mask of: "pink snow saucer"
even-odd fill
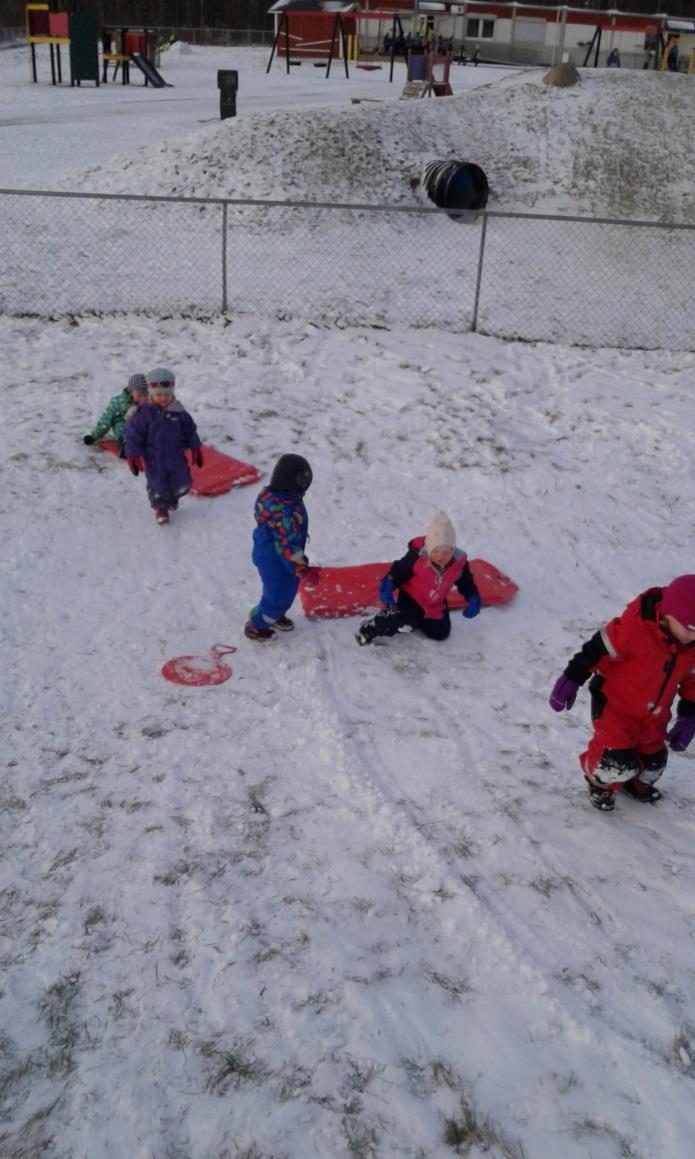
[[[235,646],[216,644],[209,649],[209,657],[183,656],[169,660],[161,667],[161,674],[167,681],[190,686],[205,686],[218,685],[227,681],[233,673],[231,667],[220,660],[221,655],[233,653],[237,650]]]

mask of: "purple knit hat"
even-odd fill
[[[662,615],[671,615],[688,630],[695,630],[695,575],[690,574],[678,577],[663,589],[661,611]]]

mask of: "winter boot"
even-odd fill
[[[169,512],[165,509],[156,509],[155,514],[156,520],[158,524],[165,524],[169,522]]]
[[[282,632],[289,632],[295,629],[295,623],[288,616],[283,615],[273,622],[272,627]]]
[[[625,793],[637,800],[643,803],[655,803],[662,798],[662,793],[653,785],[639,780],[639,778],[635,777],[625,783],[624,788]]]
[[[597,809],[601,811],[613,811],[615,804],[615,791],[606,788],[594,783],[585,777],[589,792],[591,804]]]
[[[244,634],[248,639],[261,642],[276,639],[276,632],[271,628],[266,628],[258,627],[249,620],[245,625],[244,630]]]
[[[378,633],[373,618],[363,622],[355,634],[355,639],[360,646],[364,646],[370,643],[377,637]]]

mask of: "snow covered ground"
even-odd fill
[[[207,321],[129,316],[54,321],[1,317],[6,430],[1,499],[5,768],[0,787],[3,865],[0,887],[0,1156],[93,1159],[347,1158],[688,1159],[695,1135],[695,753],[671,757],[658,807],[621,800],[610,818],[590,809],[576,759],[590,728],[587,695],[562,719],[546,707],[550,685],[578,644],[643,588],[692,569],[693,354],[516,344],[438,329],[358,328],[248,316]],[[80,440],[127,373],[170,364],[205,441],[269,471],[280,452],[299,451],[312,462],[310,558],[317,563],[345,564],[397,557],[439,506],[448,510],[464,547],[510,574],[521,588],[513,603],[455,623],[442,646],[413,636],[358,650],[352,621],[307,622],[296,607],[297,631],[263,649],[240,635],[258,586],[249,557],[254,487],[210,500],[188,498],[167,528],[156,527],[140,480]],[[151,172],[160,136],[176,137],[183,151],[194,119],[215,113],[216,96],[183,81],[185,53],[162,70],[191,101],[164,124],[158,93],[52,90],[9,76],[0,57],[4,118],[23,112],[28,123],[0,128],[16,188],[80,172],[125,149],[150,148]],[[215,689],[187,689],[165,683],[158,670],[172,656],[205,653],[215,642],[237,645],[231,680]],[[319,103],[332,82],[273,74],[261,99],[275,119],[289,94]],[[241,91],[263,89],[264,72],[240,59]],[[70,150],[47,123],[59,107]]]
[[[37,181],[41,188],[65,188],[64,175],[93,163],[101,165],[116,157],[116,170],[133,165],[132,151],[151,145],[159,149],[163,143],[188,148],[188,137],[214,122],[220,132],[217,69],[239,70],[238,117],[225,126],[246,133],[246,125],[256,126],[258,115],[288,113],[288,123],[300,109],[350,108],[352,97],[391,103],[399,100],[405,79],[404,63],[396,62],[393,84],[388,83],[388,66],[373,72],[354,69],[346,80],[342,66],[333,65],[330,77],[307,61],[287,75],[284,64],[276,60],[269,75],[265,75],[270,51],[262,48],[206,48],[177,44],[161,55],[161,74],[172,87],[160,89],[145,87],[137,70],[132,68],[130,86],[110,82],[99,87],[51,86],[48,48],[37,47],[38,84],[31,84],[27,51],[23,48],[7,50],[0,57],[0,126],[4,152],[13,161],[2,182],[21,189]],[[451,73],[456,93],[520,74],[518,70],[491,66],[458,67]],[[151,175],[160,192],[164,173],[161,163]],[[56,125],[60,126],[60,146],[56,140]],[[255,149],[264,144],[253,136]],[[100,181],[101,193],[109,189]]]

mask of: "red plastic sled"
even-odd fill
[[[299,594],[304,613],[311,618],[345,617],[368,614],[377,610],[381,607],[378,595],[378,583],[389,570],[390,562],[342,567],[320,567],[318,584],[310,588],[300,583]],[[470,560],[470,566],[484,605],[488,607],[504,604],[511,600],[518,590],[518,586],[508,577],[491,564],[481,559]],[[446,600],[452,611],[466,608],[466,600],[454,588]]]
[[[215,496],[226,492],[233,488],[255,483],[261,478],[261,473],[255,466],[241,462],[211,447],[203,446],[204,462],[203,468],[191,467],[192,481],[191,494],[199,496]],[[98,446],[118,457],[118,448],[114,440],[99,440]]]

